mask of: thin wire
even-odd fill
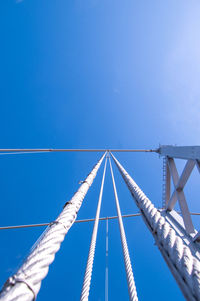
[[[47,226],[52,223],[51,222],[49,223],[31,224],[23,225],[8,226],[4,226],[0,227],[0,230],[14,229],[27,228],[36,227]],[[141,216],[141,213],[136,213],[134,214],[122,215],[122,218],[127,218],[132,217]],[[108,217],[103,217],[99,218],[100,221],[107,220],[117,219],[119,217],[117,216],[112,216]],[[93,218],[90,219],[76,220],[75,223],[78,223],[91,222],[96,220]],[[198,213],[192,212],[191,215],[195,215],[198,216],[200,215],[200,213]]]
[[[42,223],[38,224],[32,224],[22,225],[8,226],[4,226],[0,227],[0,230],[14,229],[27,228],[36,227],[47,226],[52,223]],[[132,217],[141,216],[141,213],[136,213],[134,214],[122,215],[122,218],[127,218]],[[103,217],[99,218],[100,221],[107,220],[117,219],[119,217],[117,216],[112,216],[108,217]],[[75,223],[78,223],[91,222],[96,220],[93,218],[90,219],[76,220]],[[199,216],[200,214],[200,213],[196,213],[192,212],[191,215],[195,215]]]
[[[106,262],[105,277],[105,301],[108,301],[108,282],[109,284],[108,279],[108,249],[109,251],[108,246],[108,218],[106,218]]]
[[[155,149],[0,149],[0,152],[5,153],[23,153],[42,152],[106,152],[104,151],[113,152],[156,152],[159,150]]]
[[[0,155],[12,155],[27,154],[34,154],[41,153],[39,154],[44,153],[49,152],[47,151],[36,151],[32,152],[34,151],[26,152],[22,151],[24,152],[1,152],[0,150]]]
[[[4,226],[0,227],[0,230],[14,229],[25,228],[36,227],[47,226],[51,224],[51,222],[49,223],[32,224],[24,225],[7,226]],[[78,223],[91,222],[96,220],[93,218],[89,219],[77,220],[73,223]],[[119,217],[117,216],[111,216],[109,217],[103,217],[99,218],[100,221],[105,220],[109,220],[116,219]],[[137,213],[135,214],[124,215],[121,217],[125,218],[139,216],[142,214],[138,213]]]
[[[51,223],[41,223],[39,224],[22,225],[8,226],[4,226],[0,227],[0,230],[14,229],[27,228],[36,227],[47,226]]]
[[[112,216],[108,217],[103,217],[98,219],[101,220],[105,220],[109,219],[108,220],[116,219],[119,217],[117,216]],[[136,213],[134,214],[130,214],[121,216],[124,218],[130,217],[139,216],[142,214],[140,213]],[[78,223],[84,222],[88,222],[96,220],[93,218],[92,219],[87,219],[74,221]]]

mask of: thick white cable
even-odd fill
[[[98,229],[99,219],[101,207],[102,198],[104,183],[106,168],[107,163],[107,159],[106,157],[105,163],[102,180],[99,197],[96,214],[93,230],[90,246],[87,262],[84,278],[81,294],[80,299],[82,301],[87,301],[89,296],[90,287],[92,274],[93,266],[95,251],[97,235]]]
[[[129,252],[126,237],[122,219],[122,217],[119,202],[116,186],[114,176],[111,161],[109,157],[109,160],[111,172],[112,179],[114,192],[115,198],[119,224],[121,239],[122,246],[124,259],[126,274],[128,287],[129,295],[129,299],[132,301],[136,301],[138,300],[136,288],[133,274]]]
[[[105,156],[105,153],[92,170],[78,190],[69,202],[65,205],[63,210],[58,217],[46,230],[34,246],[25,261],[19,269],[16,274],[9,278],[5,284],[0,294],[0,301],[30,301],[35,300],[41,286],[41,282],[47,274],[49,269],[49,265],[53,262],[56,253],[60,248],[61,243],[64,239],[68,231],[76,219],[79,210],[82,204],[84,198],[95,177],[100,166]]]
[[[177,275],[176,279],[180,286],[187,300],[200,300],[200,262],[192,254],[189,247],[185,245],[183,239],[179,236],[177,234],[166,219],[161,214],[126,171],[114,156],[111,154],[127,186],[136,202],[137,205],[141,211],[143,217],[155,238],[162,253],[163,254],[174,275]]]

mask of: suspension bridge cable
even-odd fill
[[[119,162],[114,156],[115,155],[111,154],[113,158],[115,163],[119,170],[127,186],[137,205],[140,210],[146,224],[150,230],[155,239],[158,246],[163,256],[176,279],[183,293],[187,300],[194,301],[200,301],[200,261],[192,254],[190,249],[184,242],[184,238],[180,237],[176,231],[171,227],[171,225],[166,218],[162,216],[160,211],[156,208],[139,187]]]
[[[126,237],[122,219],[122,217],[119,202],[116,186],[114,176],[111,161],[109,156],[109,159],[110,167],[112,179],[114,192],[116,204],[117,211],[118,217],[119,226],[120,230],[121,240],[123,252],[124,260],[126,272],[127,281],[129,294],[129,299],[132,301],[136,301],[138,300],[136,288],[133,274],[129,252]]]
[[[109,251],[108,242],[108,217],[106,220],[106,262],[105,277],[105,301],[108,301],[108,282],[109,284],[108,279],[108,249]]]
[[[82,288],[80,299],[80,301],[87,301],[89,296],[90,287],[92,274],[93,266],[95,251],[97,235],[98,229],[99,219],[101,207],[102,199],[104,184],[105,175],[107,163],[107,159],[106,157],[105,164],[102,179],[99,197],[96,214],[91,241],[89,250],[87,262]]]
[[[70,228],[76,219],[79,210],[82,204],[84,198],[90,186],[91,186],[99,168],[106,154],[105,152],[102,157],[94,167],[85,180],[74,195],[70,201],[65,204],[64,208],[56,220],[49,225],[32,249],[30,253],[22,265],[17,272],[17,273],[10,277],[4,285],[0,294],[0,301],[31,301],[35,300],[41,286],[41,282],[47,274],[49,269],[49,265],[53,262],[56,253],[60,248],[60,246]]]

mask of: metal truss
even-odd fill
[[[186,234],[193,238],[193,242],[200,241],[200,231],[195,230],[189,210],[186,198],[184,192],[184,188],[195,166],[197,166],[198,171],[200,172],[200,146],[185,146],[181,147],[173,146],[159,146],[158,153],[162,156],[164,156],[165,164],[164,180],[163,195],[163,209],[165,209],[167,214],[172,217],[185,230]],[[186,160],[186,163],[181,175],[179,176],[175,162],[174,158]],[[181,217],[177,212],[175,212],[174,208],[177,202],[179,203],[181,213]],[[174,188],[173,192],[171,194],[171,179],[173,184]]]

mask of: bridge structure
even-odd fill
[[[137,215],[141,215],[147,228],[152,235],[157,246],[182,292],[186,300],[200,300],[200,229],[195,229],[187,201],[185,196],[184,189],[193,170],[196,166],[200,173],[200,146],[186,146],[182,147],[166,145],[162,145],[157,149],[140,150],[126,149],[44,149],[0,149],[1,154],[23,153],[36,152],[68,152],[73,151],[82,152],[102,152],[102,156],[85,179],[86,180],[80,182],[80,186],[70,201],[66,202],[59,216],[52,222],[44,224],[5,226],[0,227],[0,230],[27,227],[47,226],[43,233],[34,245],[29,254],[17,271],[17,272],[7,279],[0,293],[0,301],[20,300],[24,301],[35,300],[39,292],[42,280],[47,276],[50,264],[54,261],[55,256],[72,225],[77,222],[85,222],[94,221],[93,229],[83,281],[82,288],[80,295],[80,300],[84,301],[89,299],[90,287],[92,278],[92,274],[99,220],[106,220],[108,233],[108,220],[117,218],[118,221],[129,295],[130,300],[138,300],[137,290],[135,282],[134,265],[131,261],[125,230],[123,223],[124,218]],[[118,160],[116,154],[118,152],[153,152],[163,157],[163,185],[162,208],[158,208],[154,206],[153,202],[149,199],[127,171]],[[104,168],[95,219],[80,220],[76,220],[79,211],[86,195],[95,178],[98,171],[104,161]],[[112,161],[116,165],[135,203],[139,210],[139,214],[126,215],[122,216],[112,165]],[[117,212],[117,216],[105,217],[100,217],[103,190],[106,171],[108,163],[110,167],[113,187]],[[182,173],[179,176],[176,164],[176,159],[185,160],[185,166]],[[108,267],[106,267],[106,277],[105,300],[108,301]],[[106,246],[106,256],[108,252],[108,243]],[[179,210],[175,210],[177,203],[179,206]]]

